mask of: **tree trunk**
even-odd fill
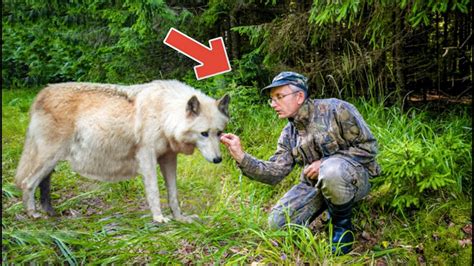
[[[439,34],[440,30],[439,29],[439,15],[437,12],[435,18],[435,28],[436,32],[435,36],[436,48],[436,73],[436,94],[439,95],[440,91],[440,83],[441,79],[440,74],[440,54],[439,49],[440,51]]]
[[[396,96],[399,100],[404,92],[405,94],[405,89],[406,77],[404,71],[403,59],[404,55],[404,33],[403,35],[404,27],[404,13],[398,6],[395,11],[396,27],[395,31],[396,36],[401,36],[395,41],[393,55],[394,65],[396,76]]]
[[[442,64],[442,86],[445,91],[448,87],[447,65],[449,58],[454,58],[451,54],[450,56],[448,51],[445,57],[441,58]],[[449,22],[448,15],[450,15],[446,12],[443,17],[444,22],[443,27],[443,48],[448,49],[450,48],[446,48],[450,46],[448,42],[449,38],[448,26]],[[457,51],[451,51],[454,53]]]
[[[240,35],[236,32],[230,29],[234,27],[238,26],[237,18],[238,14],[238,10],[232,9],[229,15],[230,27],[229,32],[230,30],[231,47],[231,52],[233,60],[241,58],[240,57]]]

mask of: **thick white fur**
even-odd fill
[[[17,184],[23,191],[23,199],[27,212],[34,217],[41,216],[35,211],[34,191],[43,179],[51,173],[59,160],[68,160],[74,170],[85,177],[105,181],[118,181],[131,178],[140,173],[143,177],[147,197],[155,222],[165,222],[169,220],[162,215],[159,200],[159,194],[156,177],[156,165],[159,164],[167,185],[170,208],[175,219],[188,222],[192,219],[181,214],[177,200],[176,181],[176,157],[178,153],[191,154],[196,146],[209,162],[219,162],[221,158],[218,135],[224,128],[228,120],[228,96],[217,101],[185,84],[175,80],[161,80],[144,84],[128,86],[109,84],[83,83],[65,83],[49,85],[38,94],[30,110],[30,122],[24,148],[15,179]],[[198,99],[191,104],[194,95]],[[208,136],[203,136],[202,132],[207,132]]]

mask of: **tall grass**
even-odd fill
[[[352,253],[337,258],[330,253],[330,227],[326,224],[316,227],[289,226],[281,230],[270,230],[266,224],[268,210],[290,187],[298,182],[300,169],[295,169],[290,176],[274,187],[254,182],[243,176],[225,151],[222,165],[211,165],[199,154],[178,157],[178,192],[182,210],[187,214],[198,214],[201,221],[191,224],[182,224],[174,221],[167,224],[153,224],[146,202],[143,185],[139,177],[118,183],[104,183],[88,180],[71,171],[66,162],[58,165],[52,179],[52,192],[53,206],[63,214],[59,217],[34,220],[26,217],[21,202],[21,193],[12,183],[14,172],[20,156],[28,120],[28,108],[37,90],[2,90],[2,264],[46,263],[57,264],[222,264],[227,265],[259,263],[266,264],[289,265],[375,264],[381,261],[390,264],[415,264],[423,254],[425,261],[444,264],[472,263],[470,247],[461,247],[457,241],[465,237],[460,229],[470,221],[470,200],[463,196],[463,192],[469,191],[471,160],[470,115],[466,110],[457,109],[451,113],[443,113],[433,118],[427,110],[413,110],[403,114],[398,108],[363,102],[356,103],[380,143],[379,159],[384,175],[373,180],[371,197],[357,205],[353,221],[356,228],[356,243]],[[253,91],[229,90],[232,95],[231,109],[232,117],[227,131],[239,134],[247,151],[260,158],[267,158],[273,153],[281,129],[286,122],[277,119],[272,110],[256,101],[252,103]],[[404,167],[399,153],[405,149],[408,144],[415,163],[424,162],[419,177],[406,174],[412,167]],[[448,172],[452,175],[444,186],[430,186],[420,191],[419,183]],[[412,215],[415,205],[392,205],[402,195],[418,196],[417,215]],[[168,208],[163,178],[158,176],[162,206],[166,215],[170,215]],[[444,239],[435,241],[433,233]],[[404,189],[395,190],[401,183]],[[421,149],[420,153],[413,152],[415,148]],[[434,161],[425,158],[427,153]]]
[[[361,102],[360,107],[378,140],[380,145],[380,151],[378,159],[382,167],[383,173],[381,177],[374,180],[375,185],[384,185],[389,192],[383,202],[388,204],[400,210],[413,206],[418,207],[422,206],[426,197],[440,197],[445,200],[451,197],[458,197],[464,193],[470,194],[472,190],[472,137],[471,118],[469,114],[469,108],[461,107],[453,107],[443,112],[433,112],[426,109],[411,109],[404,113],[396,106],[385,108],[380,104],[375,108],[366,102]]]

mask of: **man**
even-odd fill
[[[252,179],[272,185],[276,184],[289,174],[296,164],[303,166],[301,181],[287,192],[272,209],[269,219],[270,227],[279,228],[289,223],[308,225],[327,208],[333,223],[333,253],[346,254],[351,250],[354,238],[351,220],[354,202],[358,201],[368,194],[370,187],[369,178],[380,174],[380,168],[375,159],[377,152],[377,143],[365,122],[354,106],[344,101],[334,98],[313,100],[308,98],[307,79],[300,74],[292,72],[282,72],[273,79],[272,83],[261,91],[270,91],[269,103],[281,119],[289,119],[279,138],[276,153],[267,161],[260,160],[244,152],[238,136],[229,133],[221,135],[221,140],[244,174]]]

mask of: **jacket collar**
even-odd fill
[[[314,109],[315,109],[314,105],[313,100],[312,100],[308,98],[305,101],[299,109],[295,116],[292,118],[288,118],[289,122],[298,130],[303,132],[312,119],[314,115]]]

